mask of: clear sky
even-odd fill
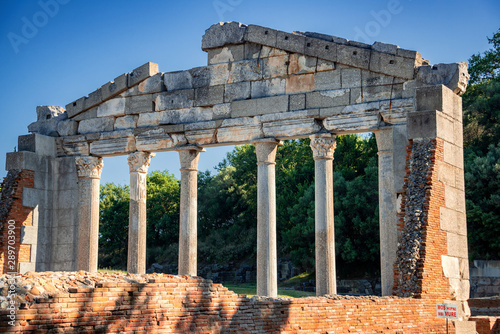
[[[421,0],[348,1],[322,0],[317,1],[277,0],[194,0],[190,1],[60,0],[21,1],[16,0],[0,0],[0,88],[2,101],[0,112],[0,177],[5,176],[5,152],[12,152],[17,144],[17,136],[27,134],[27,126],[36,120],[36,105],[54,105],[63,106],[93,91],[108,81],[149,61],[158,63],[161,72],[180,70],[206,65],[206,53],[201,50],[201,38],[207,28],[220,21],[237,21],[247,24],[255,24],[285,31],[314,31],[369,43],[376,41],[396,44],[404,48],[418,51],[433,64],[466,61],[472,54],[489,49],[486,36],[490,37],[500,26],[500,0],[455,1]],[[105,158],[102,183],[111,182],[127,184],[129,179],[126,158]],[[179,163],[177,152],[160,153],[152,161],[150,170],[168,170],[178,176]],[[210,148],[200,158],[200,170],[212,170],[231,148]]]

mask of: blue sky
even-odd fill
[[[500,27],[500,0],[455,1],[405,0],[363,1],[227,0],[182,1],[52,0],[30,1],[0,0],[0,88],[2,100],[1,106],[0,151],[0,177],[5,176],[5,152],[12,152],[17,144],[17,136],[27,134],[27,126],[36,119],[36,105],[65,105],[93,91],[108,81],[149,61],[158,63],[161,73],[206,65],[206,53],[201,50],[201,37],[211,25],[220,21],[234,21],[265,26],[284,31],[313,31],[371,43],[375,41],[397,44],[401,47],[418,51],[433,64],[466,61],[473,54],[490,48],[486,38]],[[105,158],[102,182],[128,183],[128,166],[125,158]],[[178,176],[179,163],[177,152],[160,153],[153,159],[150,170],[168,170]],[[210,148],[200,157],[200,170],[212,170],[231,148]]]

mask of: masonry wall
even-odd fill
[[[339,296],[327,297],[260,299],[237,295],[220,285],[204,279],[174,276],[151,277],[148,284],[120,283],[97,283],[96,288],[74,288],[68,293],[56,295],[49,299],[44,299],[28,308],[17,311],[16,327],[8,326],[8,311],[0,311],[0,332],[37,333],[77,332],[82,333],[132,333],[138,331],[168,333],[218,333],[222,332],[243,333],[346,333],[354,332],[373,333],[446,333],[445,320],[435,318],[435,304],[438,300],[389,297],[345,297]],[[455,333],[452,323],[450,333]]]
[[[32,188],[34,181],[34,172],[29,170],[24,169],[22,170],[10,170],[2,184],[0,225],[0,273],[15,272],[19,271],[19,264],[31,262],[32,251],[31,245],[21,243],[21,235],[23,230],[27,227],[33,226],[33,208],[25,206],[23,206],[23,191],[25,188]],[[15,242],[10,244],[9,249],[9,236],[15,236]],[[10,235],[9,230],[15,231]]]

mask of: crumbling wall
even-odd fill
[[[27,244],[22,244],[21,240],[22,226],[31,226],[33,209],[23,205],[23,191],[25,187],[29,188],[33,187],[34,177],[33,171],[13,169],[9,171],[2,184],[2,190],[0,194],[0,273],[14,272],[18,272],[20,263],[30,262],[31,258],[31,246]],[[15,242],[11,243],[11,248],[9,248],[9,235],[15,237]],[[13,230],[15,234],[9,234],[8,230]]]
[[[125,277],[121,282],[97,282],[95,288],[70,288],[68,293],[58,293],[47,299],[41,299],[27,308],[18,310],[16,316],[16,326],[9,326],[7,319],[8,311],[0,311],[0,332],[37,333],[41,332],[88,333],[131,333],[135,331],[177,333],[347,333],[354,331],[368,333],[446,333],[445,321],[435,317],[435,299],[423,299],[371,296],[367,297],[335,296],[300,298],[251,298],[233,293],[219,284],[197,277],[162,275],[146,275],[146,283],[127,282]],[[454,324],[450,324],[450,333],[455,333]]]

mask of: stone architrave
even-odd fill
[[[333,186],[333,156],[336,145],[335,137],[330,134],[319,134],[310,136],[311,141],[310,145],[312,149],[315,163],[315,251],[316,273],[316,294],[319,296],[336,294],[335,244],[334,233],[334,209]]]
[[[102,158],[90,156],[75,157],[78,179],[78,219],[79,229],[77,259],[77,270],[82,270],[90,272],[97,272],[98,260],[98,241],[99,219],[99,196],[100,178],[103,166]]]
[[[178,150],[181,166],[180,213],[179,246],[179,275],[186,275],[197,276],[197,176],[199,157],[200,152],[206,151],[199,147],[188,147],[184,149]]]
[[[276,199],[275,176],[275,158],[279,141],[266,139],[262,141],[254,143],[256,150],[258,170],[257,177],[257,296],[277,297],[277,257],[276,234]]]
[[[391,296],[394,283],[394,264],[396,260],[398,243],[397,218],[397,195],[395,191],[394,151],[393,129],[389,128],[375,132],[378,149],[379,201],[379,220],[380,242],[381,280],[382,296]]]
[[[128,155],[128,159],[130,178],[130,196],[129,219],[128,247],[127,272],[137,274],[145,274],[146,266],[146,198],[147,194],[146,189],[146,178],[151,159],[156,154],[147,152],[135,152]]]

